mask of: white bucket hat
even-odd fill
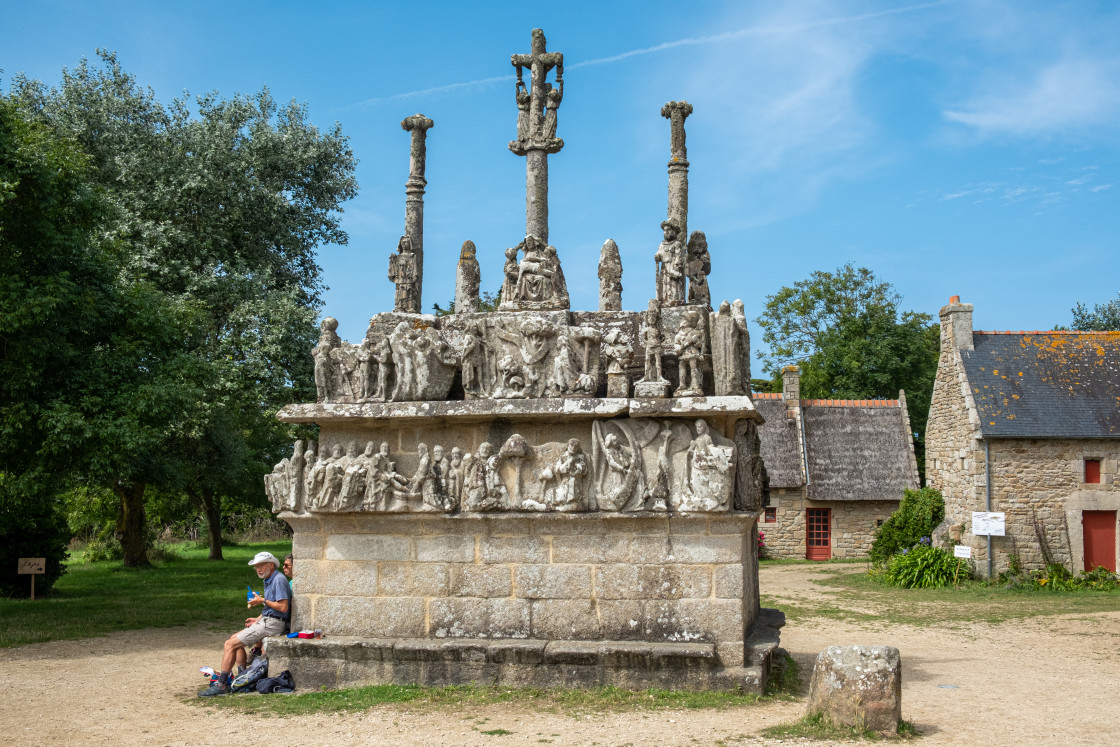
[[[264,563],[271,563],[278,568],[280,567],[280,563],[276,557],[269,552],[263,551],[257,554],[247,565],[254,566]]]

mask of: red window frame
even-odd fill
[[[763,523],[776,523],[776,507],[765,507],[764,512]]]

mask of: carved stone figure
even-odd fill
[[[515,470],[515,474],[513,490],[513,496],[511,502],[511,506],[520,506],[522,502],[521,470],[523,461],[534,456],[534,450],[520,434],[513,434],[500,449],[499,456],[513,462]]]
[[[425,495],[425,501],[442,510],[451,510],[457,506],[457,501],[453,506],[449,491],[450,462],[444,454],[443,446],[435,445],[432,449],[431,473],[432,477],[432,496]]]
[[[573,438],[568,441],[565,451],[551,467],[546,467],[541,473],[541,478],[545,485],[542,502],[527,501],[522,505],[535,510],[552,510],[560,512],[572,512],[586,510],[586,489],[587,461],[579,440]]]
[[[608,239],[604,244],[601,250],[598,272],[599,281],[599,311],[621,311],[621,293],[623,289],[621,281],[623,270],[618,246],[613,239]]]
[[[674,345],[678,360],[679,385],[675,395],[679,397],[703,395],[703,379],[702,362],[704,350],[704,331],[701,325],[699,311],[690,309],[685,313],[678,331],[674,339]]]
[[[744,363],[743,356],[749,356],[749,343],[746,339],[746,325],[744,316],[741,325],[727,300],[720,303],[719,312],[710,314],[710,319],[712,346],[712,359],[715,393],[718,396],[747,394],[749,385],[749,360]],[[747,378],[743,378],[746,371]]]
[[[377,364],[376,384],[372,393],[372,399],[379,401],[384,401],[390,398],[391,392],[389,383],[394,370],[393,355],[392,350],[388,336],[379,336],[372,346],[371,357]]]
[[[307,480],[305,508],[313,511],[322,509],[325,504],[324,488],[327,468],[335,457],[334,452],[325,452],[320,454],[318,459],[307,472]]]
[[[558,109],[563,97],[563,81],[561,77],[562,73],[558,74],[556,85],[546,84],[546,108],[541,135],[542,140],[549,141],[556,139]]]
[[[403,499],[407,494],[409,485],[408,480],[396,472],[395,464],[390,458],[390,448],[388,442],[382,442],[378,453],[373,456],[367,478],[367,487],[364,506],[367,511],[387,511],[404,510],[407,506]]]
[[[455,313],[469,313],[478,312],[479,306],[480,268],[476,255],[476,247],[472,241],[467,240],[462,245],[460,258],[457,267],[456,278]]]
[[[285,499],[282,503],[284,509],[296,512],[300,511],[302,506],[304,483],[304,471],[306,455],[304,449],[304,441],[298,439],[294,444],[292,456],[288,460],[286,470],[288,491]]]
[[[530,127],[530,106],[531,96],[520,76],[515,85],[515,99],[518,110],[517,125],[517,141],[520,143],[528,143],[531,136]]]
[[[418,467],[410,481],[410,498],[412,498],[411,506],[418,511],[432,511],[441,509],[436,494],[435,476],[432,470],[432,458],[425,443],[421,443],[417,445]],[[419,506],[415,501],[420,498]]]
[[[464,481],[463,451],[458,447],[452,447],[450,454],[450,460],[447,475],[447,490],[449,501],[448,510],[456,510],[462,501],[462,492]]]
[[[519,266],[517,261],[518,247],[511,247],[506,249],[505,254],[506,259],[503,268],[503,283],[500,294],[501,298],[501,306],[505,307],[513,304],[515,297],[518,280]]]
[[[418,401],[441,400],[447,396],[455,371],[459,366],[459,356],[432,326],[423,326],[400,320],[387,335],[385,327],[372,324],[366,339],[373,339],[373,355],[379,362],[378,382],[374,399],[398,401]],[[393,384],[389,386],[389,374],[392,374]]]
[[[732,304],[732,314],[738,334],[737,339],[739,347],[737,358],[740,365],[739,379],[741,383],[742,393],[749,393],[751,376],[750,365],[750,337],[745,315],[744,302],[737,298]]]
[[[672,468],[669,456],[669,451],[673,436],[671,428],[666,423],[659,432],[659,444],[657,448],[656,473],[646,500],[646,509],[654,511],[668,511],[671,494],[670,484]]]
[[[626,369],[633,357],[634,348],[627,336],[619,329],[615,328],[608,331],[602,342],[602,354],[607,360],[606,376],[607,380],[607,397],[627,397],[629,393],[628,379]]]
[[[643,379],[635,384],[635,397],[664,397],[668,396],[670,384],[662,375],[662,349],[663,343],[660,328],[660,303],[655,299],[651,299],[645,316],[641,334],[645,352],[645,373]]]
[[[339,499],[336,506],[336,511],[348,511],[357,509],[364,500],[366,491],[368,474],[374,453],[374,441],[368,441],[362,455],[356,455],[352,453],[355,449],[355,443],[351,443],[351,453],[348,464],[345,468]]]
[[[644,476],[641,445],[638,441],[632,424],[619,422],[607,424],[597,421],[592,426],[593,441],[592,462],[595,489],[592,494],[596,505],[591,507],[608,511],[620,511],[630,509],[640,509],[644,488]],[[626,440],[625,444],[608,428],[619,431]]]
[[[509,355],[502,356],[498,362],[498,382],[492,395],[496,398],[535,398],[544,396],[548,377],[545,368],[547,358],[552,349],[558,330],[549,320],[538,316],[530,316],[513,331],[496,325],[492,331],[500,339],[516,346],[520,361]]]
[[[407,236],[402,236],[398,244],[398,251],[390,256],[388,277],[396,286],[394,298],[394,311],[405,313],[421,313],[421,301],[418,291],[419,268],[417,255],[413,252],[411,237]]]
[[[462,351],[460,358],[461,377],[465,395],[467,399],[474,399],[486,396],[488,387],[486,386],[485,365],[487,359],[485,341],[482,331],[482,326],[480,322],[470,322],[464,330]]]
[[[655,255],[657,298],[662,307],[683,305],[685,301],[686,279],[686,262],[685,249],[680,240],[680,228],[673,220],[666,220],[661,223],[664,238]]]
[[[695,424],[697,435],[691,442],[686,455],[686,474],[680,504],[676,507],[682,511],[714,511],[727,509],[733,481],[731,468],[734,463],[734,445],[720,446],[715,444],[709,432],[709,427],[705,420],[697,420]]]
[[[472,460],[465,483],[467,497],[464,508],[468,511],[489,511],[505,509],[509,506],[508,493],[498,474],[499,457],[494,454],[493,445],[484,441],[479,447],[477,456]]]
[[[335,394],[336,388],[335,364],[332,358],[332,352],[341,345],[341,341],[336,332],[338,325],[337,318],[327,317],[320,323],[320,335],[318,343],[312,352],[314,360],[314,374],[318,403],[332,400]]]
[[[553,294],[552,279],[552,274],[547,265],[547,259],[545,255],[545,244],[535,237],[526,237],[523,243],[525,253],[519,264],[518,280],[515,290],[515,298],[520,301],[541,302],[551,298]]]
[[[341,444],[335,444],[331,452],[331,459],[325,469],[324,478],[318,503],[319,507],[324,510],[336,509],[341,491],[346,469],[349,463],[349,459],[343,457]],[[351,443],[351,451],[356,453],[356,445]]]
[[[689,305],[711,306],[711,300],[707,277],[711,270],[711,259],[705,234],[701,231],[694,231],[689,238],[687,248],[688,260],[688,301]]]

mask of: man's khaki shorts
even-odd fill
[[[236,634],[237,638],[246,646],[251,646],[265,638],[284,634],[287,625],[285,620],[275,617],[262,615],[258,621]]]

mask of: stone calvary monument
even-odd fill
[[[661,112],[671,123],[669,207],[660,247],[651,246],[656,272],[648,310],[621,311],[621,259],[613,239],[601,248],[599,310],[572,312],[560,254],[548,241],[547,157],[563,149],[556,122],[563,94],[563,55],[549,50],[538,28],[528,54],[514,54],[517,136],[508,149],[527,159],[526,236],[506,251],[500,306],[495,312],[478,313],[480,275],[474,242],[464,242],[457,268],[455,314],[438,317],[421,313],[425,136],[433,121],[417,114],[401,124],[412,136],[405,230],[388,268],[396,289],[393,311],[376,314],[359,344],[339,340],[336,319],[325,318],[314,354],[317,403],[285,406],[279,420],[320,426],[319,443],[300,441],[265,480],[274,508],[293,529],[298,572],[293,628],[324,630],[323,639],[269,639],[272,668],[291,670],[301,687],[388,683],[646,687],[762,691],[778,638],[781,614],[759,608],[756,527],[763,485],[757,426],[762,421],[749,396],[749,339],[741,302],[711,309],[707,281],[712,264],[703,232],[687,239],[687,166],[684,127],[691,105],[672,101]]]

